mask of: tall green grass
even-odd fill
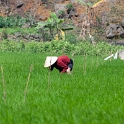
[[[51,73],[45,68],[43,66],[45,59],[48,54],[37,53],[13,52],[0,52],[0,65],[3,69],[5,88],[3,89],[2,80],[2,74],[0,71],[0,124],[63,124],[122,124],[124,121],[124,84],[123,69],[124,63],[121,59],[104,61],[104,58],[80,55],[74,56],[74,58],[69,55],[74,61],[74,68],[71,75],[64,74],[60,75],[58,71],[55,68]],[[33,66],[33,70],[30,74],[30,78],[28,84],[26,98],[24,101],[26,84],[28,78],[31,64]],[[6,91],[6,97],[3,97],[3,90]]]

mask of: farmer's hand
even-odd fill
[[[72,69],[68,67],[69,68],[65,71],[69,74],[71,74],[70,70]]]

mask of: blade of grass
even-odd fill
[[[28,86],[30,78],[31,73],[33,68],[33,65],[31,63],[30,68],[27,81],[26,84],[25,90],[24,93],[24,103],[26,100],[26,98],[28,90]]]
[[[5,105],[6,103],[6,88],[4,78],[4,73],[2,65],[1,67],[2,79],[3,91],[3,99]]]

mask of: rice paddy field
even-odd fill
[[[103,57],[81,56],[75,56],[67,55],[74,60],[74,68],[71,75],[65,74],[61,74],[55,69],[51,72],[46,68],[43,67],[45,59],[48,54],[17,52],[0,52],[0,124],[123,124],[124,122],[124,61],[119,59],[116,60],[112,59],[105,61]]]

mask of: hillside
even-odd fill
[[[120,0],[85,0],[86,4],[80,2],[76,2],[76,0],[58,0],[56,3],[55,0],[22,0],[18,1],[16,0],[12,0],[10,1],[5,1],[0,4],[0,16],[8,16],[17,14],[21,16],[26,16],[33,15],[31,16],[38,20],[43,21],[47,20],[48,17],[50,17],[50,12],[56,12],[57,14],[61,11],[64,11],[65,15],[63,17],[67,18],[72,20],[73,24],[78,27],[86,27],[87,29],[93,27],[95,27],[94,26],[105,30],[104,31],[103,37],[106,37],[110,39],[116,36],[121,36],[123,39],[124,35],[124,10],[124,0],[118,1]],[[74,9],[68,13],[67,14],[67,10],[66,6],[70,4],[72,4]],[[121,24],[121,27],[118,28],[118,24],[120,26]],[[88,3],[90,2],[91,4],[89,5]],[[94,28],[93,31],[94,33]],[[111,29],[112,27],[112,31]]]
[[[64,7],[64,11],[66,10],[65,8],[69,3],[73,4],[74,7],[76,11],[76,13],[79,17],[80,16],[85,13],[86,13],[86,6],[85,6],[82,4],[74,1],[77,1],[75,0],[58,0],[61,2],[54,2],[54,0],[22,0],[18,1],[16,0],[12,0],[8,2],[6,6],[6,2],[1,2],[0,7],[0,16],[6,16],[16,14],[22,15],[22,17],[25,13],[29,13],[34,17],[39,20],[46,20],[50,15],[50,11],[58,12],[56,11],[61,10],[63,10]],[[89,13],[90,13],[94,14],[91,16],[102,16],[103,12],[104,14],[106,13],[116,6],[121,10],[123,10],[124,6],[124,0],[123,0],[120,2],[115,2],[115,0],[85,0],[89,2],[96,3],[97,4],[91,4],[94,6],[89,7],[90,9]],[[95,2],[98,1],[100,1],[99,2]]]

